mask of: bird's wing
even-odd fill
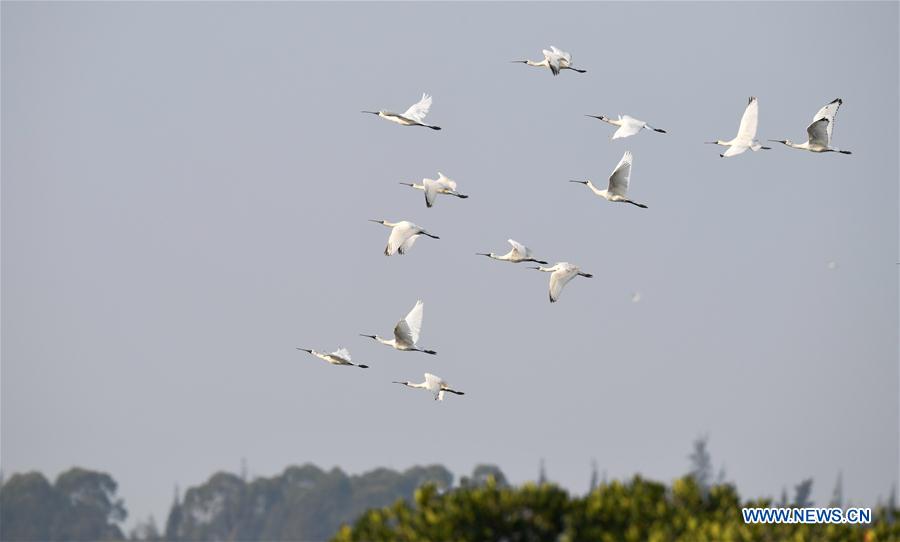
[[[436,400],[442,400],[443,397],[442,388],[445,384],[441,378],[429,373],[425,373],[425,377],[426,389],[432,392]]]
[[[424,93],[423,94],[422,99],[418,102],[407,109],[402,116],[420,123],[423,122],[430,109],[432,102],[432,97]]]
[[[453,191],[457,190],[457,182],[447,177],[440,172],[438,172],[439,179],[436,182],[441,186],[439,187]]]
[[[529,249],[520,243],[519,243],[512,239],[508,239],[508,243],[512,246],[513,250],[514,256],[518,258],[527,258],[530,254]]]
[[[550,282],[549,294],[551,302],[554,302],[558,300],[561,294],[563,288],[577,273],[577,269],[573,268],[565,268],[552,272]]]
[[[571,54],[567,52],[561,50],[556,47],[551,45],[551,49],[554,54],[564,60],[568,65],[571,61]]]
[[[611,139],[615,139],[627,137],[637,134],[643,127],[643,123],[639,121],[635,123],[634,119],[623,119],[621,126],[616,131]]]
[[[756,139],[757,128],[758,124],[758,101],[756,97],[751,97],[743,115],[740,124],[739,130],[736,139],[750,141]]]
[[[391,231],[385,251],[386,255],[390,256],[394,254],[400,249],[402,255],[412,244],[406,245],[412,232],[410,228],[403,226],[394,226]]]
[[[831,127],[832,123],[826,118],[820,118],[812,123],[807,127],[808,139],[810,144],[816,144],[828,147],[830,140]]]
[[[807,129],[810,142],[813,142],[813,135],[812,130],[817,121],[825,119],[829,122],[826,125],[826,131],[827,139],[824,140],[824,145],[829,147],[836,115],[839,108],[842,104],[842,101],[839,97],[821,108],[814,117],[812,122]]]
[[[630,178],[633,158],[630,151],[626,151],[615,169],[610,176],[608,190],[613,195],[625,196],[628,189]]]
[[[432,207],[433,205],[439,190],[441,188],[441,184],[437,181],[430,179],[423,179],[423,182],[426,204],[427,207]]]
[[[749,149],[749,145],[734,144],[729,147],[722,155],[724,157],[729,157],[741,154]]]
[[[345,347],[341,347],[330,355],[343,359],[347,361],[352,361],[351,355],[348,349],[344,348]]]
[[[552,55],[553,57],[555,53],[551,50],[543,49],[542,52],[545,58],[549,59]]]
[[[554,75],[558,75],[560,71],[560,58],[556,55],[552,55],[547,58],[549,66],[553,74]]]
[[[419,234],[414,234],[408,238],[400,245],[398,250],[401,255],[405,255],[409,251],[416,241],[420,236]]]
[[[413,345],[417,344],[420,334],[423,315],[423,302],[420,299],[403,320],[399,321],[394,330],[395,338],[400,341]]]

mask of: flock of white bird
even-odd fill
[[[486,253],[475,253],[496,260],[514,263],[531,262],[542,265],[529,267],[550,274],[549,299],[551,303],[557,302],[565,285],[577,276],[592,278],[592,274],[583,272],[579,267],[568,262],[559,262],[551,266],[545,261],[536,259],[530,249],[513,239],[508,239],[511,249],[506,254]],[[838,98],[820,108],[807,128],[808,141],[798,144],[788,139],[771,141],[781,143],[789,147],[817,153],[834,152],[851,155],[851,151],[831,147],[834,119],[843,100]],[[705,142],[728,147],[720,156],[726,159],[748,151],[771,150],[757,140],[759,106],[757,97],[750,97],[741,119],[737,134],[733,139]],[[419,299],[408,314],[395,325],[392,340],[375,335],[360,334],[400,351],[415,351],[435,355],[436,351],[419,347],[418,343],[422,324],[424,303]],[[632,152],[626,151],[610,175],[606,189],[599,188],[589,180],[573,180],[569,182],[584,184],[596,195],[608,201],[626,203],[646,209],[647,205],[633,201],[627,197],[633,160]],[[407,253],[419,237],[424,236],[436,239],[440,237],[409,221],[391,222],[384,220],[370,220],[392,229],[383,253],[387,256]],[[420,126],[439,131],[441,127],[424,123],[432,104],[432,97],[424,93],[421,100],[411,106],[402,114],[386,111],[362,111],[404,126]],[[458,192],[455,181],[438,172],[438,180],[426,178],[420,183],[399,183],[424,192],[427,207],[432,207],[438,195],[448,195],[464,199],[469,197]],[[573,67],[571,54],[552,46],[548,50],[544,48],[542,61],[516,60],[511,62],[549,69],[555,77],[565,69],[586,74],[586,70]],[[619,115],[618,120],[600,115],[586,115],[617,127],[610,139],[618,139],[633,136],[646,129],[661,133],[667,132],[628,115]],[[464,392],[452,389],[444,379],[430,373],[424,373],[425,382],[397,381],[392,382],[412,388],[424,389],[432,393],[434,399],[442,401],[446,392],[464,396]],[[332,353],[325,353],[310,349],[298,348],[331,364],[369,368],[363,364],[353,363],[350,352],[342,347]],[[637,301],[641,294],[635,293],[632,300]]]

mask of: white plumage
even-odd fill
[[[331,353],[325,353],[310,349],[298,348],[297,349],[311,354],[333,365],[352,366],[363,368],[368,368],[368,365],[353,363],[351,355],[348,349],[341,347],[337,350]]]
[[[458,395],[464,395],[464,392],[452,389],[447,382],[437,376],[430,373],[424,373],[425,381],[421,383],[415,383],[408,381],[394,381],[393,383],[404,385],[408,387],[420,389],[425,389],[433,394],[434,400],[443,401],[445,392],[452,393]]]
[[[426,204],[429,208],[433,206],[438,194],[450,195],[458,198],[465,199],[469,196],[457,192],[457,183],[440,172],[438,172],[438,179],[424,178],[421,184],[400,182],[400,184],[409,186],[415,189],[424,191]]]
[[[428,232],[419,226],[409,221],[402,221],[394,223],[383,220],[369,220],[391,228],[391,232],[386,246],[384,252],[385,256],[391,256],[399,252],[402,256],[412,247],[418,237],[424,235],[435,239],[439,239],[439,237]]]
[[[411,106],[402,114],[382,110],[376,111],[361,111],[364,113],[374,114],[389,121],[406,126],[421,126],[437,130],[442,129],[438,126],[425,124],[424,120],[429,111],[432,104],[432,97],[426,93],[423,93],[422,98],[416,103]]]
[[[417,345],[421,331],[424,305],[421,300],[417,300],[415,305],[406,316],[395,325],[393,339],[386,339],[382,338],[377,335],[361,335],[373,339],[381,343],[402,351],[418,351],[430,354],[437,354],[432,350],[420,349]]]
[[[560,262],[550,267],[531,267],[543,272],[551,272],[549,287],[549,299],[552,304],[558,300],[565,285],[576,276],[580,276],[588,278],[593,278],[592,274],[582,272],[578,266],[567,262]]]
[[[608,117],[600,115],[586,115],[586,116],[598,119],[611,125],[618,127],[610,139],[616,139],[629,137],[638,133],[643,129],[649,129],[661,133],[666,133],[666,131],[661,129],[656,128],[641,120],[632,117],[628,115],[619,115],[619,119],[612,119]]]
[[[499,255],[492,252],[490,253],[476,253],[476,255],[481,255],[489,257],[493,259],[515,263],[526,262],[533,262],[543,264],[547,264],[548,262],[540,260],[534,258],[531,250],[524,245],[512,239],[508,239],[508,242],[512,247],[510,251],[503,255]]]
[[[544,49],[542,51],[544,59],[540,61],[524,60],[511,61],[517,63],[524,63],[530,66],[541,67],[546,67],[550,69],[554,76],[558,75],[560,71],[566,69],[575,71],[579,73],[585,73],[586,70],[576,68],[571,66],[572,57],[570,53],[561,50],[556,47],[551,45],[550,50]]]
[[[643,208],[648,208],[645,204],[635,202],[627,198],[627,193],[630,181],[633,160],[633,156],[630,151],[626,151],[609,178],[607,189],[601,189],[592,184],[591,180],[582,181],[572,180],[570,182],[585,184],[594,194],[612,202],[621,202],[628,203]]]
[[[770,148],[761,145],[757,140],[758,114],[759,109],[757,97],[750,97],[748,103],[742,116],[739,128],[738,133],[733,139],[727,141],[721,140],[706,143],[712,144],[716,144],[729,147],[724,153],[720,154],[721,157],[731,157],[741,154],[749,149],[756,151],[762,149],[769,150]]]
[[[803,143],[797,144],[788,139],[782,140],[771,140],[769,141],[779,142],[789,147],[817,153],[832,152],[836,152],[844,154],[851,154],[851,151],[842,150],[831,147],[831,141],[836,113],[842,104],[842,100],[837,98],[820,109],[813,118],[812,122],[807,128],[808,140]]]

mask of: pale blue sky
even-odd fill
[[[270,475],[305,461],[352,471],[440,462],[460,475],[479,462],[497,462],[515,483],[534,478],[542,456],[549,476],[577,493],[587,488],[592,457],[612,477],[647,476],[667,481],[685,472],[692,439],[709,433],[711,452],[746,497],[772,495],[813,475],[817,502],[826,501],[840,469],[849,499],[870,505],[898,479],[898,3],[616,3],[604,4],[26,3],[2,2],[2,468],[6,474],[35,468],[53,476],[74,464],[107,471],[117,479],[132,517],[164,520],[174,485],[197,485],[217,469],[237,470],[243,456],[254,474]],[[704,140],[733,137],[748,96],[760,96],[760,137],[801,140],[816,109],[841,96],[833,142],[854,155],[815,155],[781,147],[724,160]],[[547,275],[473,255],[505,251],[508,236],[525,243],[546,259],[578,263],[596,278],[572,281],[557,304],[547,303]],[[439,356],[395,352],[356,334],[388,333],[419,297],[426,302],[422,342]],[[635,154],[631,193],[647,210],[604,202],[567,179],[604,180],[627,148]],[[411,219],[442,238],[421,240],[404,258],[381,255],[388,232],[369,218]],[[435,97],[428,120],[445,128],[439,132],[397,126],[358,111],[365,109],[403,110],[426,91]],[[420,194],[396,183],[434,175],[440,170],[457,180],[469,200],[443,198],[427,210]],[[586,74],[550,73],[507,61],[539,55],[551,43],[571,52]],[[669,131],[610,142],[612,128],[582,115],[628,113]],[[428,370],[468,393],[440,404],[389,381],[420,378]],[[294,348],[330,349],[346,345],[369,371],[331,367]]]

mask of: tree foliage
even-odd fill
[[[554,540],[560,542],[586,540],[604,542],[759,542],[782,541],[805,542],[879,542],[900,540],[900,527],[888,525],[883,509],[872,525],[753,525],[742,522],[742,506],[771,506],[769,501],[761,500],[743,503],[734,487],[728,484],[712,485],[705,489],[690,474],[668,486],[637,476],[626,482],[602,483],[585,497],[572,497],[553,483],[501,487],[492,478],[482,486],[462,486],[451,491],[440,492],[433,486],[420,487],[412,502],[398,501],[389,506],[368,511],[352,525],[344,525],[333,538],[334,542],[372,541],[501,540],[509,542]]]
[[[430,482],[435,487],[450,487],[453,475],[442,466],[415,467],[402,472],[381,468],[356,476],[349,476],[336,467],[328,472],[312,465],[290,466],[282,474],[269,478],[257,478],[249,482],[236,475],[224,472],[216,473],[204,484],[187,490],[182,501],[174,503],[167,523],[166,539],[176,541],[221,540],[326,540],[344,523],[352,520],[368,509],[384,506],[399,499],[411,499],[417,487]]]
[[[42,474],[34,472],[14,475],[0,487],[0,539],[11,541],[98,541],[123,539],[123,533],[117,524],[125,519],[126,512],[122,501],[116,497],[117,484],[108,474],[79,468],[73,468],[62,473],[52,485]]]

